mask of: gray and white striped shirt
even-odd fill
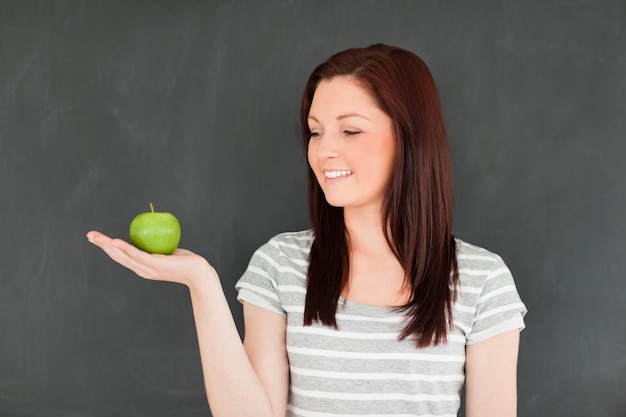
[[[277,235],[255,252],[246,271],[236,285],[239,292],[238,299],[285,316],[288,323],[286,339],[290,368],[290,386],[287,416],[312,417],[358,417],[456,416],[460,405],[460,393],[464,382],[465,346],[513,329],[524,328],[525,307],[520,298],[509,270],[500,257],[486,250],[457,239],[457,253],[460,278],[460,286],[453,312],[454,329],[449,331],[446,344],[417,349],[413,340],[398,341],[398,336],[404,326],[404,315],[391,308],[364,305],[341,299],[337,311],[337,329],[319,325],[303,326],[303,318],[308,257],[313,237],[311,230]]]

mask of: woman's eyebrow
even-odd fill
[[[346,113],[348,114],[344,114],[337,117],[337,120],[354,117],[362,118],[366,120],[370,120],[370,119],[363,115],[358,113]]]
[[[348,113],[337,116],[336,120],[341,120],[347,118],[356,117],[361,118],[366,120],[370,120],[370,119],[363,115],[358,113]],[[309,114],[308,119],[315,121],[319,123],[319,120],[314,116],[310,115]]]

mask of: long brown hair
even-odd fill
[[[366,48],[349,49],[332,56],[313,71],[306,85],[301,104],[301,120],[303,140],[306,150],[311,135],[307,120],[314,94],[320,81],[337,76],[349,76],[365,88],[376,101],[379,108],[391,118],[395,129],[396,145],[394,169],[383,203],[383,228],[389,245],[403,268],[412,293],[410,301],[399,308],[407,314],[407,324],[399,338],[413,337],[418,347],[445,342],[448,328],[452,326],[452,310],[458,284],[455,240],[452,234],[452,220],[453,192],[450,155],[442,108],[434,80],[426,64],[414,53],[400,48],[377,44]],[[325,325],[336,327],[335,315],[341,293],[348,283],[349,267],[349,249],[342,209],[328,204],[310,166],[308,172],[309,209],[314,236],[310,254],[304,320],[306,326],[318,321]]]

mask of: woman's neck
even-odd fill
[[[392,252],[383,230],[383,221],[381,212],[369,210],[344,209],[344,222],[348,237],[349,246],[351,252],[357,252],[365,254],[384,254]]]
[[[389,245],[384,232],[382,216],[378,213],[351,210],[346,212],[344,209],[344,221],[348,237],[350,264],[349,280],[347,285],[341,293],[344,298],[361,304],[383,306],[396,306],[405,305],[411,297],[410,286],[406,280],[404,270]]]

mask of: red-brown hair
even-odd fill
[[[452,232],[453,193],[450,155],[442,108],[434,80],[426,64],[414,53],[400,48],[378,44],[365,48],[354,48],[335,54],[315,69],[307,82],[301,104],[301,122],[303,139],[306,150],[311,135],[307,119],[315,91],[320,81],[337,76],[348,76],[355,80],[369,92],[381,110],[391,118],[395,129],[396,143],[394,170],[383,203],[383,227],[389,245],[405,271],[406,280],[412,291],[411,300],[400,309],[406,313],[408,321],[399,339],[413,337],[418,347],[445,342],[448,328],[452,326],[452,307],[455,300],[458,277],[455,242]],[[309,208],[314,237],[310,254],[304,320],[306,326],[318,321],[325,325],[337,327],[335,316],[340,296],[348,281],[350,259],[342,209],[328,204],[313,172],[309,166],[308,175]]]

